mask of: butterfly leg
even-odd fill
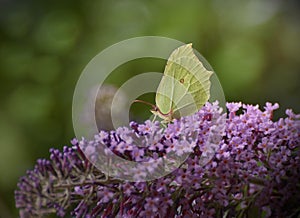
[[[157,115],[158,114],[155,114],[152,120],[153,123],[156,119]]]

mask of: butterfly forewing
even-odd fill
[[[169,113],[173,113],[175,119],[176,118],[192,114],[198,111],[209,98],[210,85],[210,81],[209,79],[213,72],[211,71],[207,71],[194,53],[191,44],[184,45],[175,50],[170,56],[166,65],[163,77],[159,85],[156,96],[156,104],[162,113],[166,114]]]

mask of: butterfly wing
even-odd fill
[[[192,44],[188,44],[180,47],[173,51],[168,60],[165,68],[163,77],[158,87],[156,95],[156,104],[162,114],[172,113],[173,118],[178,118],[192,114],[198,111],[209,98],[210,96],[210,81],[209,79],[213,72],[206,70],[204,66],[193,52]]]

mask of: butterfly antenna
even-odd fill
[[[134,103],[141,103],[151,106],[153,110],[156,110],[157,108],[155,105],[145,101],[141,100],[134,100]]]

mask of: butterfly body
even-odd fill
[[[136,100],[135,102],[141,102],[152,106],[151,112],[162,119],[164,123],[168,123],[175,119],[190,115],[198,111],[208,100],[210,96],[210,77],[213,73],[212,71],[208,71],[203,65],[193,51],[192,44],[186,44],[174,50],[171,54],[167,62],[162,79],[157,89],[155,101],[156,101],[156,106],[140,100]]]

